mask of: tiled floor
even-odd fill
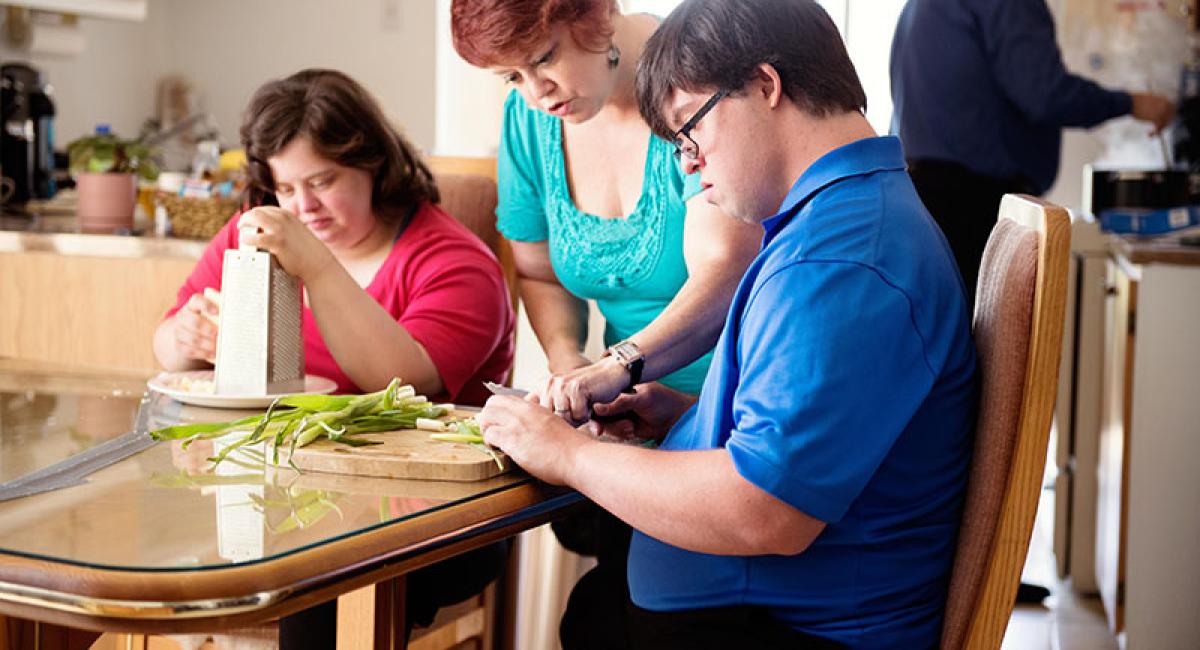
[[[1025,581],[1049,587],[1052,593],[1041,606],[1018,605],[1011,618],[1001,650],[1118,650],[1118,641],[1108,630],[1100,600],[1095,597],[1082,597],[1074,593],[1067,583],[1057,580],[1054,561],[1052,540],[1054,497],[1053,490],[1043,490],[1024,575]]]

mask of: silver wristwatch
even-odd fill
[[[630,381],[624,392],[630,392],[633,386],[640,383],[645,361],[645,357],[638,345],[630,340],[626,339],[614,344],[606,350],[606,354],[613,356],[629,373]]]

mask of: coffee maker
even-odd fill
[[[10,63],[0,66],[0,170],[5,180],[1,197],[6,205],[20,205],[32,198],[45,199],[53,197],[56,191],[54,176],[54,124],[55,107],[51,97],[52,89],[43,82],[39,71],[25,63]]]

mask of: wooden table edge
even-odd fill
[[[584,503],[580,494],[531,481],[480,499],[420,515],[421,527],[394,522],[313,548],[300,550],[271,560],[216,568],[145,571],[94,568],[0,553],[0,614],[90,630],[152,633],[202,631],[255,625],[290,614],[367,585],[373,584],[508,537],[551,520]]]

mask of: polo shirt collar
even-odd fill
[[[881,136],[862,139],[842,146],[827,153],[812,164],[794,184],[775,215],[762,223],[766,234],[764,246],[802,205],[827,186],[842,179],[882,171],[904,171],[906,166],[900,141],[896,136]]]

